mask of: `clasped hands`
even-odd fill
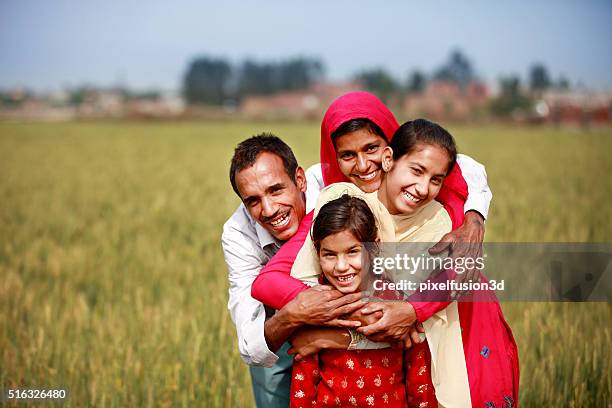
[[[297,359],[313,354],[325,348],[346,349],[350,341],[349,331],[337,328],[350,328],[355,329],[373,341],[390,343],[394,347],[410,348],[413,343],[421,343],[420,333],[424,332],[422,326],[416,322],[416,315],[414,309],[410,303],[403,301],[367,302],[362,293],[344,295],[330,286],[319,285],[302,292],[291,302],[286,307],[286,312],[292,317],[294,322],[302,325],[294,333],[289,340],[292,345],[289,354],[295,354]]]

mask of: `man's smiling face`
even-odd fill
[[[298,167],[295,177],[295,183],[288,174],[281,158],[276,154],[264,151],[258,155],[254,164],[238,172],[235,178],[239,194],[246,208],[254,219],[277,239],[283,241],[290,239],[297,232],[300,222],[305,214],[305,199],[303,194],[306,190],[306,181],[303,169]]]

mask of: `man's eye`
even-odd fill
[[[422,173],[422,171],[418,168],[416,168],[412,167],[411,169],[413,173],[417,175],[421,175]]]
[[[340,158],[343,160],[350,160],[354,155],[352,153],[348,152],[340,154]]]
[[[435,178],[437,179],[431,179],[432,184],[436,185],[437,186],[441,184],[442,184],[443,181],[440,179]]]
[[[379,147],[380,146],[374,145],[370,145],[372,146],[368,146],[368,149],[367,147],[366,152],[371,153],[373,153],[377,151]]]

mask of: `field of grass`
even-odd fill
[[[233,325],[226,310],[228,281],[220,247],[221,226],[239,202],[230,187],[227,172],[233,148],[240,140],[260,131],[273,131],[289,143],[305,166],[318,160],[318,124],[248,123],[138,123],[0,124],[0,386],[16,388],[69,387],[70,397],[62,406],[81,407],[170,406],[253,407],[247,366],[239,359]],[[486,165],[494,197],[486,232],[487,241],[539,241],[612,242],[612,130],[564,130],[528,128],[451,126],[460,148]],[[612,309],[609,303],[556,304],[514,303],[503,306],[518,343],[521,362],[521,405],[528,407],[608,407],[612,405],[611,345]]]

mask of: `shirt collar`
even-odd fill
[[[273,237],[273,236],[252,217],[244,205],[245,204],[241,204],[244,213],[247,219],[251,226],[255,231],[260,247],[263,249],[270,245],[275,245],[278,249],[282,244],[282,242]]]

